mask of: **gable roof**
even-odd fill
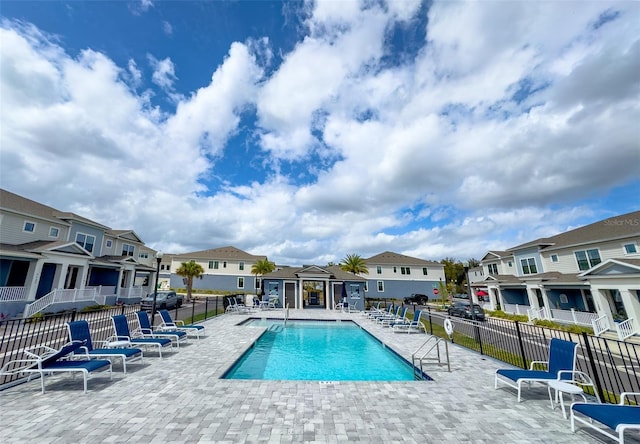
[[[55,215],[57,210],[53,208],[10,192],[0,188],[0,209],[16,213],[27,216],[31,216],[49,220],[53,222],[65,225],[70,225],[62,220],[57,219]]]
[[[320,275],[325,275],[328,280],[358,282],[365,282],[366,279],[357,275],[343,271],[339,266],[324,266],[309,265],[301,267],[285,267],[263,276],[263,279],[299,279],[303,274]]]
[[[506,251],[494,250],[490,250],[482,257],[481,262],[491,260],[499,260],[503,258],[512,256],[512,253]]]
[[[144,243],[139,236],[132,230],[116,230],[108,229],[105,234],[112,236],[116,238],[120,238],[141,243]]]
[[[433,265],[444,266],[438,262],[426,260],[408,256],[393,252],[387,251],[384,252],[366,259],[364,259],[368,266],[371,264],[374,265],[424,265],[435,266]]]
[[[254,261],[266,259],[266,256],[257,255],[253,255],[232,246],[218,248],[199,251],[174,255],[173,257],[178,260],[183,259],[195,259],[210,260],[214,259],[229,260],[243,260]]]
[[[590,224],[549,237],[537,239],[514,247],[508,250],[512,252],[527,248],[538,247],[547,251],[592,243],[640,236],[640,211],[633,212],[613,217]]]

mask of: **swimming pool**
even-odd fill
[[[288,321],[285,326],[283,320],[270,320],[252,319],[246,326],[267,327],[267,330],[245,354],[223,375],[223,379],[298,380],[321,381],[412,381],[416,379],[413,368],[410,364],[353,322],[303,321]]]

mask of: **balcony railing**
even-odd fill
[[[26,300],[26,287],[0,287],[0,302],[9,302],[22,301]]]

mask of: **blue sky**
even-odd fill
[[[639,208],[640,183],[640,4],[636,2],[482,2],[356,1],[280,2],[262,1],[99,1],[2,1],[0,50],[0,187],[66,211],[72,211],[117,229],[133,229],[150,247],[175,253],[232,245],[283,264],[324,263],[355,253],[366,257],[388,250],[428,259],[481,257],[489,250],[500,250]]]

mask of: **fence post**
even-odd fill
[[[194,298],[192,296],[191,301],[192,305],[191,322],[192,323],[193,323],[195,315],[195,307],[196,303]]]
[[[205,303],[204,320],[208,319],[207,318],[208,306],[208,303],[209,297],[206,297],[205,299]]]
[[[428,314],[430,329],[430,334],[433,335],[433,325],[431,313],[431,307],[429,306],[427,306]]]
[[[125,313],[125,304],[122,304],[121,307],[120,311],[122,312],[119,314],[124,315]]]
[[[516,330],[518,339],[518,342],[521,354],[522,360],[522,368],[525,369],[527,368],[525,351],[524,350],[523,342],[520,330],[519,321],[515,321]]]
[[[573,321],[576,325],[578,324],[576,316],[575,309],[573,308],[571,308],[571,312]]]
[[[599,398],[601,401],[605,401],[604,392],[597,370],[594,357],[588,340],[588,336],[586,332],[582,332],[583,341],[592,375],[595,386],[595,388],[598,392]]]

